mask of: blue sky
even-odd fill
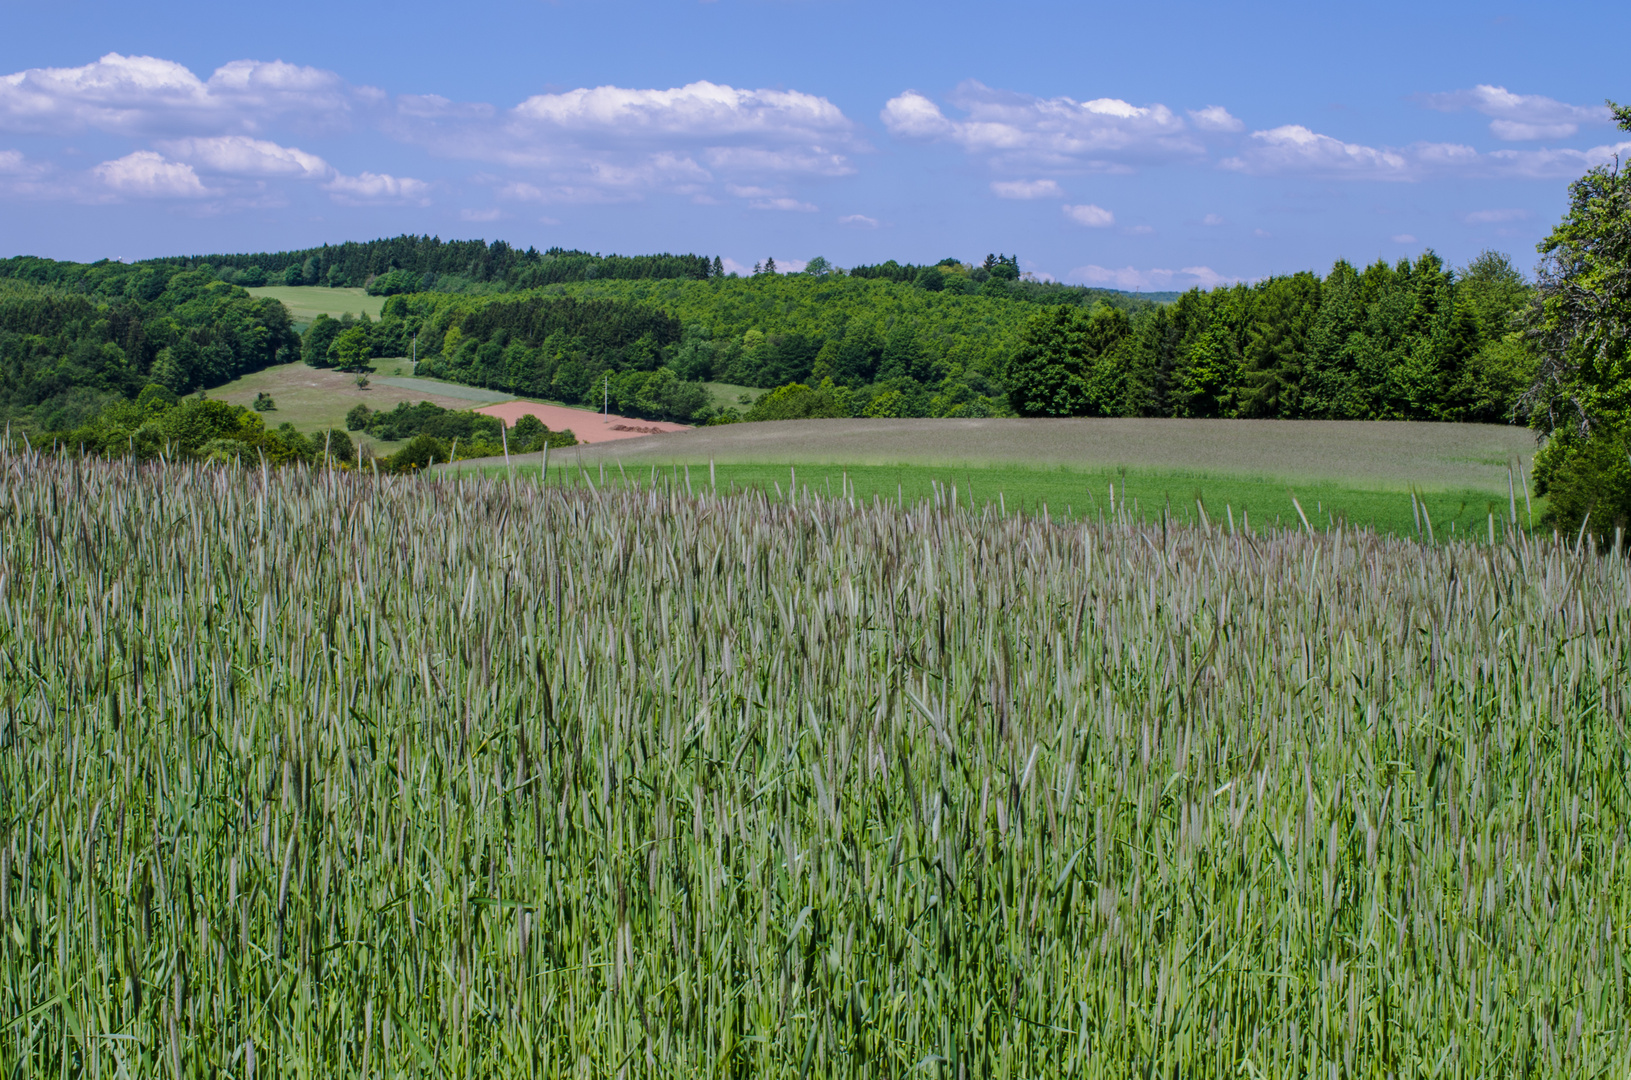
[[[1608,123],[1603,98],[1631,101],[1623,60],[1631,4],[1311,4],[865,3],[848,0],[499,0],[482,5],[333,3],[119,5],[63,0],[8,5],[0,53],[0,253],[83,259],[289,248],[408,232],[634,254],[664,250],[719,254],[742,268],[769,254],[788,267],[820,253],[839,265],[1017,253],[1024,269],[1060,280],[1134,288],[1174,288],[1437,251],[1456,264],[1491,246],[1530,267],[1536,243],[1563,212],[1569,180],[1617,152],[1631,157],[1631,136]]]

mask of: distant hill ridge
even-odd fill
[[[727,276],[722,259],[695,254],[607,255],[563,248],[517,248],[501,240],[450,240],[405,234],[399,237],[338,243],[290,251],[160,257],[142,263],[208,270],[230,283],[249,286],[272,284],[365,287],[379,295],[424,291],[487,293],[596,280],[706,279]],[[1179,292],[1140,293],[1035,280],[1019,271],[1015,257],[988,255],[981,265],[946,258],[935,264],[887,262],[850,268],[848,275],[916,284],[937,292],[960,272],[976,287],[991,279],[1012,283],[1013,298],[1046,303],[1088,304],[1102,301],[1121,307],[1173,302]],[[816,273],[843,272],[820,257],[808,264]]]

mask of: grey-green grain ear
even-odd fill
[[[0,446],[0,975],[4,1061],[17,1076],[807,1076],[1382,1075],[1434,1067],[1610,1076],[1623,1072],[1625,835],[1626,560],[1592,554],[1590,539],[1539,537],[1481,505],[1476,533],[1427,543],[1330,520],[1311,487],[1296,491],[1300,528],[1236,527],[1234,506],[1140,517],[1124,487],[1100,517],[971,508],[951,473],[937,501],[858,497],[854,468],[828,487],[790,472],[797,499],[735,491],[729,462],[693,491],[672,466],[533,485],[500,468],[451,478],[252,461],[109,459],[15,440]],[[1432,490],[1418,493],[1424,541],[1451,516]]]

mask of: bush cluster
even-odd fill
[[[203,458],[264,461],[274,464],[329,462],[345,468],[355,462],[357,447],[345,431],[301,434],[289,422],[270,429],[257,411],[198,395],[181,399],[162,384],[149,384],[134,400],[114,401],[77,428],[48,433],[45,441],[61,450],[107,457],[133,457],[139,460],[185,460]]]

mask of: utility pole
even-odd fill
[[[609,372],[605,377],[605,382],[603,388],[603,420],[609,419]]]

